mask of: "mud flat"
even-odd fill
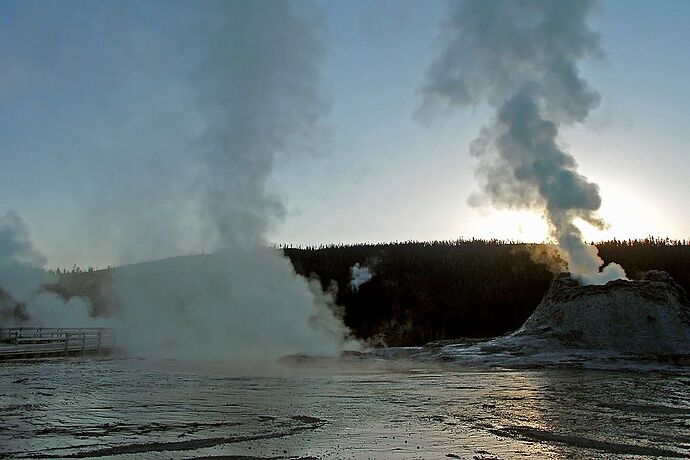
[[[224,364],[189,364],[178,362],[86,357],[3,363],[0,369],[0,458],[371,458],[396,459],[421,458],[508,459],[526,457],[551,459],[582,458],[688,458],[690,447],[690,375],[667,372],[619,372],[576,369],[496,369],[360,359],[340,360],[314,367],[305,362],[297,366],[247,370]]]

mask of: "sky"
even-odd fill
[[[203,2],[44,2],[0,0],[0,214],[14,209],[30,227],[35,246],[46,255],[50,267],[107,266],[208,250],[198,224],[197,211],[190,189],[195,181],[194,140],[204,123],[191,89],[178,75],[186,74],[199,53],[189,28],[180,28]],[[439,50],[439,26],[448,12],[445,1],[398,1],[296,2],[291,5],[316,30],[322,46],[320,92],[324,114],[306,141],[289,147],[290,152],[278,156],[267,185],[284,206],[283,217],[272,224],[266,237],[273,243],[308,244],[468,238],[472,237],[543,241],[548,235],[540,214],[469,206],[468,197],[478,189],[469,145],[492,114],[486,106],[455,110],[425,125],[412,116],[421,102],[418,93],[428,67]],[[601,104],[583,124],[562,130],[560,140],[579,163],[579,171],[601,187],[601,215],[611,226],[604,232],[582,225],[586,240],[645,237],[690,238],[690,217],[687,210],[690,132],[690,2],[683,0],[652,1],[612,0],[597,4],[590,25],[601,34],[603,57],[582,63],[581,74],[602,96]]]

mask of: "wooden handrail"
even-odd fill
[[[71,328],[11,327],[13,328],[0,328],[0,359],[6,359],[18,356],[30,356],[61,355],[68,356],[76,352],[85,355],[89,353],[96,353],[100,354],[113,351],[116,345],[116,335],[112,329],[103,327]]]

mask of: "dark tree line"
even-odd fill
[[[426,242],[402,242],[379,244],[335,245],[301,248],[279,247],[292,262],[298,274],[308,277],[317,274],[325,290],[334,280],[338,286],[337,303],[344,308],[344,321],[358,337],[389,345],[414,345],[442,339],[495,336],[517,329],[529,316],[541,300],[554,275],[545,264],[533,262],[533,254],[549,246],[490,240],[469,240]],[[690,293],[690,242],[649,238],[644,240],[622,241],[615,240],[598,244],[601,257],[607,262],[614,261],[621,264],[632,279],[640,278],[645,271],[655,269],[666,271]],[[95,314],[107,314],[112,307],[110,287],[111,269],[88,271],[74,270],[59,272],[60,282],[50,288],[67,299],[75,294],[90,298]],[[350,287],[351,267],[357,263],[370,268],[375,276],[355,290]]]
[[[656,269],[666,271],[690,294],[690,241],[663,239],[650,237],[642,240],[614,240],[597,244],[600,255],[605,262],[615,261],[624,267],[628,276],[634,279],[639,279],[647,270]]]
[[[438,242],[414,242],[313,247],[304,249],[283,248],[284,253],[290,258],[298,273],[308,277],[312,273],[319,276],[324,288],[334,279],[340,288],[336,301],[345,308],[345,322],[360,338],[374,338],[390,345],[409,345],[450,338],[495,336],[517,329],[530,315],[546,291],[553,276],[547,267],[532,260],[528,245],[499,241],[459,240]],[[667,270],[687,291],[690,287],[690,245],[686,242],[650,238],[645,240],[604,242],[598,245],[603,260],[621,263],[631,278],[639,278],[647,269]],[[371,280],[355,291],[349,287],[350,269],[356,263],[370,267],[375,274]]]

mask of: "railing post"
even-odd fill
[[[65,348],[64,352],[66,357],[69,356],[69,350],[68,352],[69,344],[69,338],[70,334],[69,332],[65,332]]]
[[[86,356],[86,333],[83,329],[81,333],[82,337],[82,355],[85,356]]]
[[[102,331],[103,330],[99,329],[97,335],[97,351],[98,355],[102,355]]]

